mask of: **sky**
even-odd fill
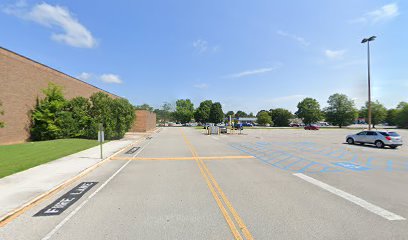
[[[134,106],[146,103],[158,108],[165,102],[174,102],[178,99],[191,99],[197,108],[201,101],[208,99],[221,102],[224,112],[241,110],[255,113],[260,110],[282,107],[296,112],[298,102],[307,97],[316,98],[324,108],[328,97],[335,93],[344,93],[354,100],[358,108],[367,100],[367,46],[361,43],[362,39],[374,35],[378,38],[370,43],[371,59],[372,99],[378,100],[388,108],[393,108],[401,101],[408,101],[408,65],[406,61],[408,36],[408,2],[400,1],[360,0],[326,1],[322,0],[302,1],[239,0],[173,1],[142,0],[136,1],[126,0],[106,1],[40,0],[1,0],[0,5],[0,46],[18,53],[129,100]]]

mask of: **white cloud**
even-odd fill
[[[279,29],[276,33],[281,36],[289,38],[299,43],[304,46],[309,46],[310,44],[310,42],[306,41],[304,38],[290,33],[280,30]]]
[[[106,83],[110,83],[121,84],[123,82],[118,75],[112,74],[103,74],[100,76],[100,80]]]
[[[91,73],[83,72],[76,77],[79,79],[85,81],[89,80],[92,76],[92,75]]]
[[[200,89],[207,89],[208,88],[208,84],[204,83],[199,83],[201,84],[195,84],[194,87]]]
[[[342,59],[346,51],[346,50],[342,49],[344,50],[334,50],[326,49],[324,52],[326,57],[330,59]]]
[[[51,37],[54,41],[61,42],[74,47],[89,48],[95,47],[97,43],[90,31],[83,26],[72,14],[68,9],[57,5],[54,6],[46,3],[41,3],[34,6],[30,9],[25,1],[20,1],[15,4],[3,8],[3,12],[19,17],[26,20],[32,21],[49,28],[58,30],[58,33],[52,33]]]
[[[381,8],[368,12],[361,17],[354,19],[349,22],[354,23],[371,23],[373,24],[390,20],[398,16],[399,14],[399,9],[397,4],[396,3],[392,3],[382,6]]]
[[[202,39],[198,39],[192,43],[192,45],[196,50],[199,54],[202,54],[206,52],[217,52],[219,50],[219,46],[210,46],[208,42],[207,41]]]
[[[225,78],[238,78],[255,75],[258,75],[273,71],[282,67],[282,64],[276,64],[275,66],[264,68],[255,69],[251,70],[244,71],[237,73],[231,74],[224,77]]]

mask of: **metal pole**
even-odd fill
[[[103,126],[101,122],[99,126],[99,130],[98,134],[101,136],[99,136],[100,142],[100,158],[103,159],[103,149],[102,144],[103,130]]]
[[[368,121],[369,127],[368,125],[368,130],[371,130],[372,119],[371,118],[371,89],[370,72],[370,46],[369,42],[371,41],[367,41],[367,48],[368,66]]]

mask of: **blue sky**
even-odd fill
[[[315,97],[324,107],[329,96],[334,93],[343,93],[354,99],[359,108],[367,98],[366,47],[359,42],[365,37],[376,35],[377,39],[371,43],[373,99],[377,99],[388,107],[394,107],[401,101],[408,101],[408,65],[406,61],[408,36],[406,11],[408,4],[403,1],[275,1],[266,0],[258,1],[154,1],[132,1],[128,0],[106,1],[89,0],[85,1],[62,0],[58,1],[5,1],[0,2],[0,45],[21,54],[130,100],[135,105],[146,103],[159,108],[164,101],[172,102],[180,98],[190,98],[197,106],[201,100],[209,99],[222,102],[224,111],[241,110],[255,113],[260,110],[281,107],[295,111],[297,103],[305,97]]]

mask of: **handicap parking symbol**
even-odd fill
[[[357,171],[365,171],[370,170],[370,168],[364,167],[351,162],[333,162],[335,163],[331,163],[337,166],[339,166],[350,170]]]

